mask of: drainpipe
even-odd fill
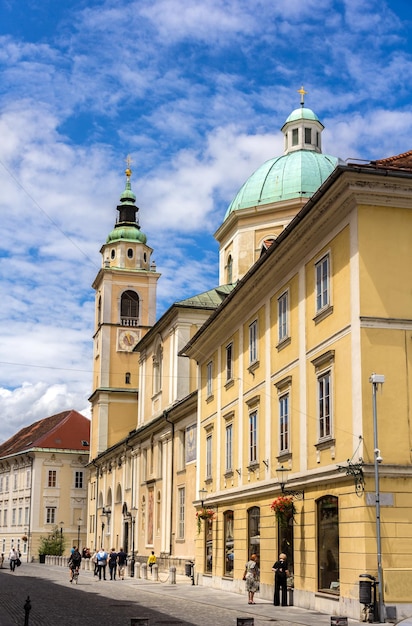
[[[175,429],[174,427],[174,423],[168,419],[168,412],[164,410],[163,414],[165,421],[171,425],[172,431],[172,447],[171,470],[171,495],[170,518],[170,541],[169,550],[170,558],[172,555],[172,551],[173,547],[172,543],[173,518],[173,500],[174,478],[174,433]]]

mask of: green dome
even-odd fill
[[[303,120],[302,119],[315,121],[320,123],[320,121],[316,114],[310,109],[303,107],[294,110],[288,117],[285,122],[285,124],[299,120]]]
[[[115,227],[109,234],[105,243],[109,243],[121,240],[125,241],[136,242],[136,241],[145,244],[147,240],[146,235],[135,225],[125,226],[127,225],[120,225],[122,226]]]
[[[253,173],[241,188],[228,208],[224,219],[226,220],[232,212],[241,209],[286,200],[302,197],[310,198],[333,171],[338,163],[338,158],[316,152],[312,150],[298,150],[288,154],[268,160]]]

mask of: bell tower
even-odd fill
[[[138,418],[138,362],[139,354],[134,348],[150,327],[155,323],[157,282],[160,275],[151,257],[153,251],[147,244],[147,237],[140,229],[138,218],[139,209],[136,205],[136,197],[132,191],[130,181],[132,174],[128,157],[126,173],[126,184],[117,207],[118,215],[115,225],[101,248],[102,265],[92,285],[95,291],[95,321],[93,357],[93,390],[90,399],[92,407],[91,438],[90,448],[91,458],[94,458],[126,436],[132,430],[136,429]]]

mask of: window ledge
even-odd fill
[[[259,462],[252,462],[247,465],[247,470],[250,472],[254,472],[259,469]]]
[[[227,470],[224,474],[224,478],[228,479],[229,478],[233,477],[234,473],[234,471],[232,470]]]
[[[335,438],[329,437],[331,438],[326,438],[316,443],[315,446],[316,449],[321,450],[327,449],[335,445],[336,441]]]
[[[227,389],[228,389],[232,387],[233,385],[234,387],[234,382],[235,382],[233,378],[232,378],[228,380],[227,381],[224,386],[226,390]]]
[[[248,369],[249,373],[253,374],[256,369],[260,366],[260,364],[259,360],[258,360],[253,363],[249,365]]]
[[[212,394],[206,397],[206,403],[209,403],[213,401],[214,399],[214,395]]]
[[[340,600],[340,596],[339,592],[330,591],[324,590],[325,591],[321,591],[315,592],[315,597],[325,598],[333,600],[338,601]]]
[[[281,451],[283,452],[279,452],[278,456],[276,457],[279,463],[283,463],[292,459],[292,453],[289,451]]]
[[[283,339],[276,345],[276,349],[279,351],[280,351],[286,347],[291,344],[291,338],[290,336]]]
[[[316,325],[317,324],[324,320],[327,317],[333,313],[333,307],[332,305],[328,305],[322,309],[317,313],[313,319]]]

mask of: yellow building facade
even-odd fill
[[[399,587],[399,579],[410,580],[412,573],[412,544],[410,540],[411,440],[410,418],[411,358],[410,278],[412,218],[412,174],[385,167],[385,162],[368,167],[340,166],[261,257],[182,352],[199,363],[199,486],[204,506],[214,510],[214,519],[207,521],[198,546],[196,562],[204,584],[242,591],[244,566],[251,552],[259,553],[262,597],[269,598],[273,595],[272,565],[280,551],[286,552],[294,578],[294,604],[335,614],[359,618],[359,576],[366,572],[378,577],[378,566],[374,468],[379,458],[382,591],[380,600],[399,616],[408,615],[412,607],[406,582]],[[289,479],[284,488],[296,509],[286,528],[271,511],[271,503],[282,494],[282,480],[277,473],[278,469],[288,470]],[[371,375],[376,372],[384,376],[383,391],[377,397],[378,415],[374,430]]]

